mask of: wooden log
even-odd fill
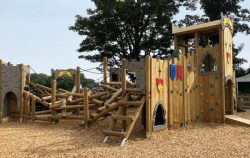
[[[92,101],[92,103],[99,105],[97,106],[102,106],[104,103],[105,102],[95,99],[90,100]]]
[[[133,116],[127,116],[115,115],[111,115],[111,118],[117,120],[121,120],[129,122],[133,121]]]
[[[71,93],[69,91],[59,88],[58,87],[58,91],[60,92],[67,93]]]
[[[104,57],[103,60],[103,74],[104,84],[108,83],[107,82],[107,57]]]
[[[120,101],[120,104],[124,106],[131,106],[129,105],[133,106],[137,106],[135,107],[140,106],[140,101]]]
[[[93,94],[89,96],[90,101],[92,99],[97,99],[101,97],[109,94],[108,92],[100,92],[102,93]]]
[[[36,107],[36,98],[34,97],[32,97],[32,121],[35,121],[35,117]]]
[[[51,106],[50,105],[48,102],[44,101],[41,101],[43,100],[29,92],[24,90],[23,93],[27,93],[31,98],[35,98],[37,102],[41,103],[42,104],[47,107]]]
[[[22,63],[20,66],[20,93],[23,94],[24,87],[25,83],[24,74],[24,66]],[[24,106],[23,97],[20,97],[20,123],[22,123],[23,119],[24,110]]]
[[[68,101],[67,104],[74,104],[79,103],[84,101],[84,98],[80,98],[70,101]]]
[[[101,117],[103,117],[111,111],[112,111],[117,108],[119,107],[119,103],[117,102],[115,103],[113,103],[111,107],[108,109],[106,109],[99,113],[94,116],[90,121],[91,122],[95,121]]]
[[[51,120],[47,117],[49,116],[35,116],[34,120],[35,118],[35,120],[44,121],[49,121]]]
[[[88,125],[89,117],[89,101],[88,90],[86,87],[84,90],[84,120],[86,124],[87,125]]]
[[[84,120],[84,116],[64,116],[63,119],[77,120]]]
[[[41,111],[35,112],[35,115],[37,115],[50,114],[51,112],[51,110],[44,110],[46,111]]]
[[[80,93],[80,67],[77,67],[76,81],[76,92],[79,93]]]
[[[72,101],[73,97],[74,96],[77,89],[76,86],[74,86],[70,94],[68,95],[70,95],[67,100],[70,101]],[[74,95],[73,96],[73,94],[74,94]],[[81,96],[81,95],[80,94],[80,96]]]
[[[52,111],[55,109],[60,107],[64,105],[63,104],[64,100],[62,101],[58,101],[53,104],[51,104],[50,109],[51,107]]]
[[[118,91],[118,89],[108,86],[110,85],[101,84],[102,87],[106,90],[114,91],[114,92]]]
[[[113,136],[124,137],[125,136],[125,132],[120,132],[105,130],[103,130],[104,135],[107,136]]]
[[[2,110],[3,112],[2,105],[2,66],[3,62],[0,58],[0,75],[1,73],[0,78],[0,84],[1,82],[0,87],[0,114],[1,112],[0,119],[0,123],[2,123]]]
[[[120,89],[108,100],[104,103],[104,107],[105,106],[115,101],[115,100],[118,96],[122,94],[122,88]]]
[[[121,79],[122,83],[122,89],[121,87],[122,91],[122,96],[125,97],[126,93],[127,86],[126,73],[126,61],[123,57],[122,62],[122,74],[121,72],[122,76],[122,81]],[[127,112],[127,109],[124,105],[121,109],[121,114],[125,116],[126,116]],[[122,126],[124,132],[126,129],[127,123],[126,121],[122,121]]]
[[[47,91],[51,92],[52,91],[51,88],[38,84],[34,84],[38,87],[44,89]]]
[[[96,112],[99,113],[103,111],[104,109],[105,111],[105,106],[104,106],[97,108]]]

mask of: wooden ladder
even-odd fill
[[[110,130],[103,130],[103,132],[105,136],[103,143],[107,143],[108,140],[110,136],[116,136],[121,137],[123,138],[121,142],[120,146],[124,146],[130,135],[141,112],[145,102],[145,98],[146,97],[142,96],[139,101],[127,101],[128,99],[128,94],[120,103],[118,111],[113,115],[111,115],[112,123]],[[122,110],[123,106],[130,107],[135,107],[135,110],[132,116],[126,116],[122,115]],[[124,131],[123,129],[120,131],[115,130],[116,125],[118,121],[126,121],[126,128]]]

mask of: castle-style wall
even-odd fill
[[[135,60],[127,61],[126,66],[126,67],[128,71],[128,73],[135,73],[136,80],[135,80],[137,88],[139,88],[141,90],[145,90],[145,76],[146,72],[145,65],[145,59],[143,58],[144,59],[140,59],[140,61]]]
[[[10,93],[14,94],[17,100],[17,106],[12,109],[11,110],[11,111],[16,112],[18,112],[21,104],[21,89],[24,88],[22,85],[25,85],[26,80],[26,76],[30,73],[29,66],[24,66],[24,70],[23,79],[20,78],[22,78],[21,71],[21,65],[18,65],[14,66],[11,64],[2,64],[1,67],[0,77],[1,77],[0,83],[1,85],[1,96],[0,101],[1,111],[1,117],[3,113],[3,111],[9,110],[6,104],[5,98],[8,93]],[[22,81],[25,83],[21,84],[21,82]]]

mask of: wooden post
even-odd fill
[[[146,75],[146,137],[150,137],[152,133],[152,125],[150,109],[151,109],[150,98],[151,88],[150,90],[151,80],[151,73],[150,64],[151,58],[150,56],[146,56],[146,73],[145,71]]]
[[[76,93],[80,93],[80,67],[77,67],[77,71],[76,80]]]
[[[1,59],[0,62],[0,123],[2,123],[2,101],[3,103],[2,98],[2,65],[3,63]]]
[[[24,78],[24,66],[22,63],[20,66],[20,97],[21,95],[20,100],[20,123],[22,123],[23,119],[24,105],[23,101],[23,97],[21,96],[23,96],[24,84],[25,84],[24,81],[25,81]]]
[[[103,60],[103,75],[104,81],[103,79],[105,86],[107,83],[107,57],[104,57]]]
[[[220,49],[221,55],[220,53],[221,61],[220,59],[221,63],[220,62],[221,69],[220,73],[221,77],[221,122],[224,123],[225,123],[225,66],[224,61],[225,63],[224,54],[224,32],[222,28],[220,27],[219,31],[220,41],[221,45],[220,43],[221,51]]]
[[[55,105],[56,101],[56,90],[57,84],[56,79],[54,79],[52,80],[51,91],[52,89],[51,94],[52,98],[51,99],[51,104],[52,106]],[[56,113],[55,109],[51,109],[51,113],[52,115],[56,115]]]
[[[32,102],[31,100],[32,104],[32,121],[35,121],[35,117],[36,107],[36,98],[34,97],[31,98]]]
[[[89,102],[88,89],[86,88],[84,88],[84,119],[86,127],[88,126],[89,116]]]
[[[126,95],[126,61],[123,57],[122,62],[122,96],[125,97]],[[122,115],[126,116],[126,106],[123,106],[122,109]],[[126,121],[122,121],[122,125],[124,132],[126,129],[126,123],[127,123]]]

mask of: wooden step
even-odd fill
[[[133,106],[137,107],[141,105],[140,101],[121,101],[121,103],[120,101],[121,105],[126,106]]]
[[[120,132],[107,130],[103,130],[104,135],[107,136],[113,136],[124,137],[125,136],[125,132]]]
[[[111,118],[117,120],[123,120],[129,122],[133,121],[133,116],[127,116],[115,115],[111,115]]]
[[[139,95],[144,94],[144,91],[140,90],[136,88],[127,88],[126,91],[126,93],[130,94],[134,94]]]

